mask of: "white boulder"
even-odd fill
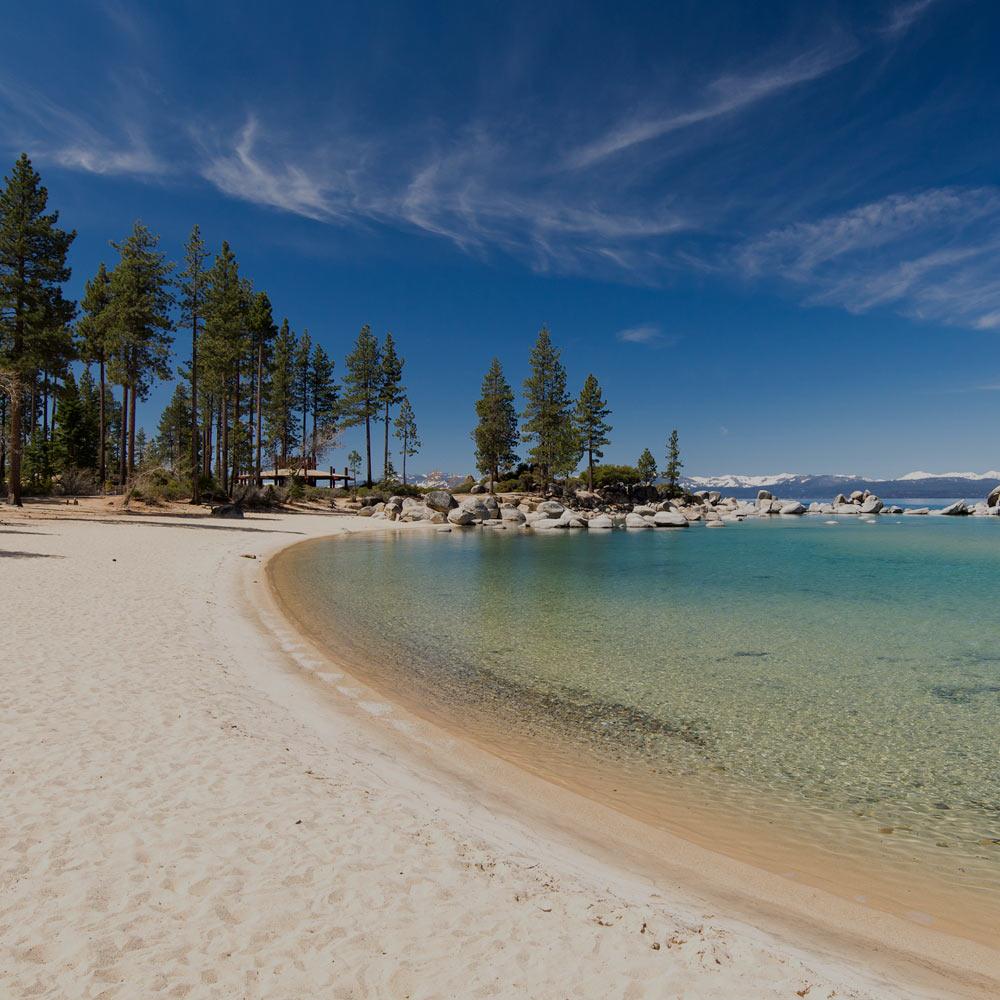
[[[653,522],[656,527],[681,528],[688,526],[688,517],[676,511],[658,511],[653,516]]]

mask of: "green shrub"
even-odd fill
[[[178,477],[168,469],[158,466],[143,469],[134,479],[125,496],[126,506],[132,499],[155,505],[163,502],[178,501],[190,495],[189,484]]]
[[[640,483],[638,471],[632,466],[626,465],[601,465],[594,468],[594,488],[616,488],[628,490]]]

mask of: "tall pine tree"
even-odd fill
[[[399,412],[394,422],[394,432],[401,445],[402,463],[402,481],[405,486],[407,482],[407,459],[417,454],[421,446],[413,409],[407,397],[404,396],[401,402]]]
[[[301,420],[301,466],[304,475],[316,459],[315,455],[310,456],[307,452],[309,441],[307,430],[307,422],[311,407],[311,385],[310,370],[312,343],[308,330],[304,329],[299,341],[294,360],[294,382],[297,408],[300,412]]]
[[[671,432],[668,442],[666,463],[663,473],[668,489],[668,495],[672,497],[679,496],[681,492],[679,481],[680,473],[683,463],[680,458],[678,433],[676,429]]]
[[[266,407],[267,428],[275,465],[275,471],[288,465],[289,457],[295,444],[295,438],[292,416],[295,397],[294,380],[294,363],[296,348],[296,339],[286,318],[282,322],[274,343],[273,360],[269,396]]]
[[[169,365],[172,323],[170,312],[174,303],[171,281],[172,268],[159,248],[159,238],[137,220],[129,236],[119,244],[112,244],[120,255],[119,263],[111,274],[111,366],[124,390],[123,397],[127,402],[123,416],[127,423],[122,468],[123,482],[131,478],[136,465],[135,442],[136,400],[145,399],[155,380],[169,378],[171,373]]]
[[[311,409],[311,450],[317,461],[320,451],[327,447],[335,435],[339,404],[339,387],[334,378],[335,364],[321,345],[316,344],[313,349],[309,367],[309,398]]]
[[[548,328],[542,327],[529,358],[531,373],[524,383],[525,407],[523,418],[522,438],[531,445],[528,459],[539,468],[542,488],[546,489],[554,476],[570,474],[579,462],[580,449],[572,418],[571,402],[566,390],[567,380],[566,371],[560,359],[560,352],[553,346]]]
[[[107,459],[106,369],[110,336],[111,300],[111,289],[110,276],[103,261],[93,278],[86,283],[82,302],[83,314],[77,325],[81,356],[86,363],[97,363],[99,373],[98,420],[99,425],[98,440],[97,466],[100,489],[104,490],[107,477]]]
[[[365,324],[360,331],[352,351],[345,360],[344,404],[345,426],[365,426],[367,479],[366,486],[372,487],[372,458],[371,421],[379,415],[381,401],[382,368],[379,344],[369,325]]]
[[[268,380],[272,362],[273,345],[277,332],[272,313],[272,306],[269,298],[265,292],[259,292],[254,298],[250,314],[250,331],[255,369],[254,404],[255,421],[254,440],[255,448],[254,463],[255,479],[259,487],[261,483],[264,409],[269,393]]]
[[[582,388],[575,410],[574,421],[580,444],[587,457],[588,477],[588,489],[593,491],[593,483],[595,459],[600,460],[603,456],[602,448],[610,442],[608,435],[612,429],[606,419],[612,411],[606,405],[599,383],[593,374],[589,374]]]
[[[196,223],[192,228],[185,250],[183,270],[179,274],[181,297],[182,321],[191,329],[191,358],[189,371],[190,391],[189,401],[190,429],[191,502],[197,504],[200,500],[201,465],[199,458],[201,443],[201,434],[198,422],[198,354],[199,328],[204,319],[205,305],[209,284],[206,262],[209,255]]]
[[[383,480],[388,480],[390,461],[389,448],[390,414],[391,408],[400,404],[405,396],[405,390],[402,384],[404,360],[397,354],[392,334],[387,331],[381,353],[381,370],[380,401],[384,409],[383,417],[384,423],[384,445]]]
[[[11,504],[21,506],[21,467],[24,443],[24,397],[27,384],[38,370],[39,348],[48,330],[54,326],[65,326],[72,318],[75,304],[63,298],[61,285],[70,278],[70,270],[66,265],[67,252],[76,234],[58,228],[58,212],[48,212],[48,194],[26,154],[22,154],[15,164],[0,194],[0,389],[10,400],[8,419],[10,446],[8,468],[8,499]]]
[[[476,467],[483,473],[489,476],[491,494],[499,477],[501,468],[506,469],[517,463],[516,447],[518,440],[517,416],[514,404],[514,394],[504,375],[499,359],[495,357],[483,379],[480,399],[476,402],[477,425],[472,434],[475,445]]]

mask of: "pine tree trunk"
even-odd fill
[[[588,490],[592,492],[593,490],[593,479],[594,471],[593,452],[592,448],[588,448]]]
[[[128,429],[128,477],[129,483],[133,479],[135,470],[135,423],[136,401],[136,388],[132,385],[129,398]]]
[[[256,484],[259,489],[262,485],[261,451],[262,447],[262,385],[263,363],[263,339],[258,345],[256,383],[255,408],[256,423],[255,444],[255,470]]]
[[[408,437],[404,432],[403,441],[402,470],[403,485],[407,485],[407,468]]]
[[[6,481],[7,429],[7,421],[8,413],[6,396],[0,395],[0,483],[5,485]]]
[[[366,432],[366,447],[367,469],[367,487],[371,488],[373,484],[372,473],[371,439],[370,416],[366,414],[365,420]]]
[[[301,443],[302,451],[302,460],[303,480],[306,481],[306,471],[309,466],[308,458],[306,453],[307,445],[307,420],[308,404],[306,383],[304,382],[302,402],[302,439]]]
[[[119,488],[124,492],[127,473],[127,423],[129,390],[127,385],[122,383],[122,404],[120,422],[119,447]]]
[[[238,483],[240,452],[240,440],[242,436],[242,429],[240,411],[240,394],[241,382],[239,361],[236,362],[235,393],[233,408],[233,418],[234,438],[232,452],[232,473],[230,481],[230,496],[235,489]]]
[[[221,459],[219,466],[221,473],[221,483],[223,492],[230,495],[229,484],[229,401],[228,392],[223,395],[220,411],[221,427]]]
[[[19,372],[13,371],[10,376],[10,398],[11,402],[10,421],[10,468],[8,488],[8,503],[15,506],[22,507],[21,470],[23,443],[22,439],[23,425],[23,391]]]
[[[99,447],[98,464],[101,494],[105,493],[106,473],[106,423],[105,400],[105,367],[103,355],[99,358],[99,376],[100,390],[99,413]]]
[[[384,455],[383,480],[387,480],[389,467],[389,414],[390,408],[388,403],[386,403],[384,417],[385,422],[384,443]]]
[[[191,438],[191,453],[190,457],[191,465],[191,503],[197,505],[200,501],[200,474],[198,459],[198,385],[197,381],[198,371],[197,357],[198,317],[196,312],[192,310],[192,350],[191,373],[191,424],[190,428]],[[197,298],[197,286],[193,285],[191,300],[193,305]]]
[[[314,406],[312,414],[312,426],[311,447],[312,455],[318,467],[318,442],[317,413],[315,407],[315,398],[314,401]],[[333,481],[331,478],[330,484],[333,488]]]

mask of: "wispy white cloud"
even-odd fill
[[[895,37],[905,34],[928,10],[938,0],[909,0],[909,2],[900,3],[891,10],[882,30],[885,35]]]
[[[269,155],[258,149],[259,126],[256,118],[251,116],[239,131],[230,150],[207,157],[201,167],[201,174],[222,192],[230,196],[256,204],[279,209],[319,221],[325,221],[343,215],[338,209],[329,180],[313,175],[303,165],[288,162],[279,155]]]
[[[10,143],[31,151],[34,155],[50,159],[64,167],[96,174],[150,176],[162,175],[170,171],[167,161],[153,150],[142,128],[128,120],[118,128],[118,135],[103,130],[82,114],[71,110],[22,83],[15,88],[0,81],[0,119]]]
[[[647,323],[619,330],[615,335],[619,341],[630,343],[647,344],[661,340],[663,335],[660,326],[654,323]]]
[[[675,346],[681,339],[678,334],[665,332],[660,324],[650,322],[619,330],[615,334],[616,339],[623,343],[644,345],[659,348]]]
[[[851,41],[835,45],[820,47],[801,53],[781,63],[752,72],[721,75],[710,81],[699,99],[688,108],[625,120],[617,124],[597,138],[571,151],[565,159],[565,165],[574,168],[588,167],[637,145],[661,138],[671,133],[748,108],[791,88],[826,75],[855,58],[860,53],[860,47]]]
[[[265,131],[253,116],[230,139],[216,138],[207,146],[198,172],[227,196],[321,221],[360,224],[374,223],[413,229],[448,239],[467,252],[486,253],[497,249],[528,259],[537,270],[573,270],[583,266],[626,269],[639,267],[644,255],[652,261],[652,243],[695,226],[691,218],[667,205],[653,211],[630,211],[591,187],[573,189],[536,171],[520,150],[494,138],[484,128],[471,128],[442,146],[432,144],[406,159],[392,146],[343,129],[332,141],[311,150],[296,149],[293,163],[278,130]]]
[[[837,305],[859,314],[883,306],[912,317],[985,329],[1000,328],[1000,269],[995,265],[1000,248],[1000,188],[944,188],[894,195],[816,221],[797,223],[746,242],[735,254],[736,269],[749,278],[776,279],[802,286],[810,303]]]

